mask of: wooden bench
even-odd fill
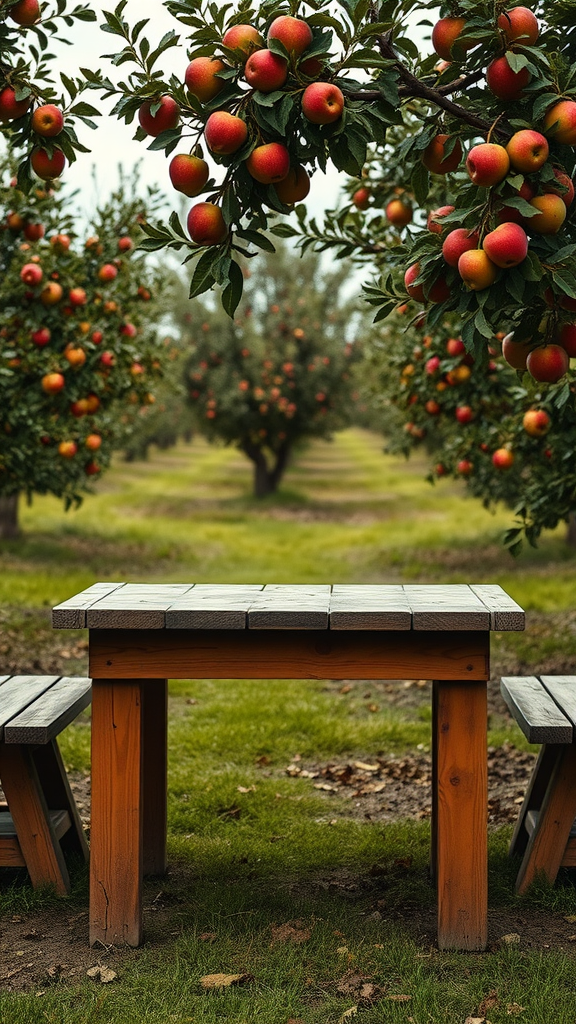
[[[26,867],[34,887],[52,883],[60,895],[70,891],[70,883],[63,850],[77,850],[88,860],[88,849],[82,826],[55,737],[91,702],[91,680],[86,678],[49,676],[0,676],[0,781],[7,803],[0,803],[0,867]]]
[[[553,883],[561,866],[576,868],[576,676],[527,677],[504,677],[501,681],[501,693],[511,713],[530,742],[542,744],[511,841],[510,853],[524,856],[516,881],[516,892],[523,893],[540,873]]]

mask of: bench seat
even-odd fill
[[[507,706],[529,742],[542,744],[519,815],[510,845],[510,855],[522,855],[522,861],[516,881],[516,891],[523,894],[538,875],[543,875],[553,884],[561,866],[576,867],[576,713],[576,676],[544,676],[502,677],[500,690]]]
[[[57,736],[91,701],[91,680],[84,677],[30,676],[0,676],[0,781],[7,803],[0,805],[0,867],[27,867],[33,886],[52,884],[61,895],[70,891],[70,881],[64,857],[65,849],[75,850],[88,860],[87,843],[57,743]]]

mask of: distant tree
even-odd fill
[[[181,329],[193,348],[185,370],[189,399],[196,411],[198,427],[210,440],[236,445],[254,464],[254,494],[260,498],[277,490],[295,445],[308,437],[329,437],[332,431],[348,423],[353,405],[351,365],[360,352],[365,323],[355,299],[347,299],[342,292],[350,273],[347,265],[329,273],[323,272],[320,258],[311,252],[300,259],[283,247],[276,255],[260,256],[255,272],[245,269],[245,297],[233,321],[226,317],[219,305],[209,306],[199,300],[191,304],[184,300],[179,308]]]

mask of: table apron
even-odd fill
[[[93,679],[215,678],[220,679],[256,678],[261,679],[429,679],[486,681],[489,677],[489,655],[490,633],[486,631],[364,631],[246,630],[242,631],[174,630],[94,630],[90,631],[89,653],[90,674]]]

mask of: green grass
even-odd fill
[[[430,742],[429,707],[396,709],[378,697],[379,713],[371,713],[360,685],[345,695],[319,681],[170,681],[169,848],[171,875],[148,891],[150,902],[161,889],[165,910],[145,915],[150,943],[124,958],[116,984],[99,988],[89,981],[44,987],[44,995],[0,993],[0,1024],[168,1024],[286,1024],[291,1019],[309,1024],[335,1024],[359,999],[337,987],[351,973],[364,974],[383,991],[376,1004],[358,1008],[358,1021],[461,1024],[495,988],[500,1001],[487,1012],[492,1024],[516,1019],[508,1007],[524,1007],[517,1019],[532,1024],[574,1024],[574,958],[569,948],[495,948],[481,955],[440,953],[432,947],[435,898],[427,873],[429,830],[428,822],[383,823],[354,818],[348,800],[316,790],[307,779],[287,777],[285,768],[295,756],[317,762],[407,750]],[[98,580],[277,582],[498,582],[531,612],[528,633],[495,637],[496,660],[510,671],[527,663],[533,671],[559,658],[574,659],[574,585],[576,562],[559,529],[515,562],[499,548],[498,536],[510,521],[506,509],[492,514],[464,498],[459,485],[444,481],[433,489],[423,481],[424,464],[400,462],[382,454],[380,438],[363,431],[350,429],[330,444],[316,444],[298,455],[279,495],[259,504],[250,496],[250,468],[234,450],[211,448],[199,440],[138,464],[117,464],[79,511],[64,514],[56,501],[41,499],[23,510],[24,540],[0,547],[0,620],[8,636],[21,638],[23,657],[36,641],[58,663],[60,650],[78,641],[81,633],[50,634],[47,608]],[[567,872],[553,889],[540,885],[520,901],[512,894],[516,865],[506,858],[509,827],[490,836],[490,902],[493,914],[519,914],[526,920],[545,910],[567,915],[576,913],[576,890]],[[87,870],[74,866],[72,895],[65,900],[31,889],[21,874],[0,895],[0,915],[30,915],[52,907],[72,913],[87,906]],[[85,715],[61,737],[68,767],[85,771],[89,765],[89,722]],[[200,977],[213,972],[249,973],[255,977],[247,986],[213,993],[202,992]],[[273,927],[298,920],[311,934],[302,945],[273,943]],[[489,740],[524,743],[516,727],[495,717]],[[61,671],[81,670],[81,661],[61,660]],[[409,1002],[386,998],[409,994]]]

